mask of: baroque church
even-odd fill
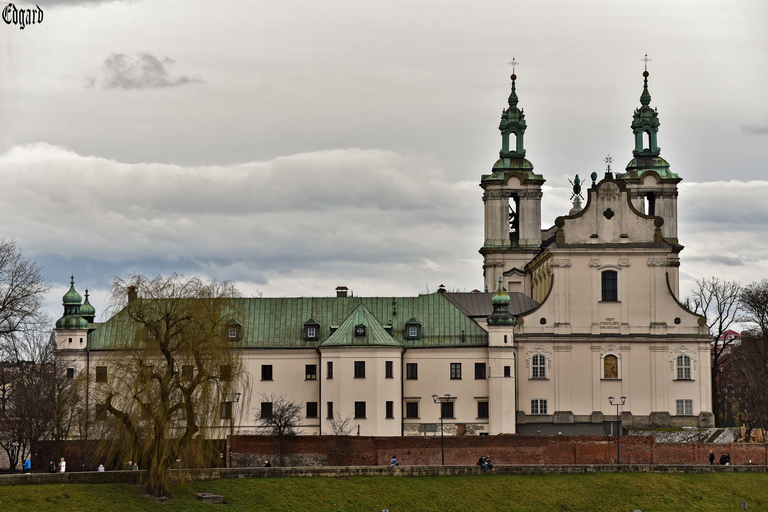
[[[223,335],[242,356],[249,385],[232,397],[221,397],[221,424],[236,434],[259,434],[258,415],[272,411],[270,397],[283,396],[301,406],[300,434],[332,435],[335,421],[346,419],[359,436],[434,436],[442,428],[446,435],[477,435],[554,433],[598,435],[615,432],[616,427],[713,427],[709,359],[711,339],[703,317],[688,310],[679,301],[680,246],[677,233],[677,185],[682,179],[671,171],[657,144],[659,113],[652,107],[646,70],[639,108],[635,108],[631,125],[635,146],[624,173],[592,174],[590,186],[575,177],[572,209],[544,230],[541,223],[542,177],[526,157],[524,139],[527,121],[519,106],[514,73],[508,103],[501,116],[501,152],[490,173],[481,176],[484,207],[483,275],[486,292],[456,293],[444,290],[412,297],[353,297],[340,285],[334,297],[244,298]],[[75,290],[74,279],[63,299],[64,315],[56,322],[57,354],[71,379],[85,371],[89,390],[113,377],[110,366],[121,345],[116,316],[97,324],[94,307]]]

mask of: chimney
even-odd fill
[[[128,287],[128,303],[130,303],[139,298],[138,297],[137,287],[133,285],[132,285]]]
[[[336,289],[336,296],[339,297],[347,297],[348,295],[348,288],[345,286],[338,286]]]

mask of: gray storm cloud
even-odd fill
[[[172,87],[202,82],[202,79],[188,76],[182,76],[172,77],[168,69],[173,66],[174,61],[167,57],[160,58],[146,52],[142,52],[135,57],[117,53],[110,54],[105,60],[103,65],[104,77],[101,82],[103,87],[110,89],[138,89]]]

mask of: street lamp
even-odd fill
[[[229,467],[232,468],[232,457],[233,453],[232,448],[232,444],[234,432],[234,403],[238,403],[241,396],[241,392],[234,393],[235,399],[230,408],[229,414],[230,418],[230,439],[229,446],[230,450],[229,455]]]
[[[441,464],[445,466],[444,459],[444,431],[443,427],[444,409],[444,404],[449,403],[456,399],[456,397],[452,397],[449,393],[441,397],[435,394],[436,395],[432,395],[433,401],[435,404],[440,403],[440,413],[441,435]]]
[[[608,398],[611,406],[616,406],[616,416],[617,420],[616,424],[617,428],[617,439],[616,443],[617,449],[617,465],[620,464],[620,443],[621,427],[621,423],[619,413],[619,407],[624,405],[626,401],[626,397],[624,396],[620,397],[620,402],[614,402],[614,397],[610,396]]]

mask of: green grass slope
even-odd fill
[[[507,511],[630,511],[739,511],[743,500],[747,502],[749,511],[768,510],[768,474],[659,474],[625,473],[620,474],[546,475],[524,476],[502,475],[486,475],[451,477],[422,477],[284,478],[217,480],[171,487],[175,499],[170,503],[162,503],[143,496],[139,487],[120,484],[16,485],[0,487],[0,509],[17,512],[50,510],[63,511],[160,510],[169,512],[206,510],[239,511],[288,511],[311,510],[334,511],[435,511],[458,510]],[[225,496],[228,505],[208,505],[196,500],[195,492],[210,492]]]

